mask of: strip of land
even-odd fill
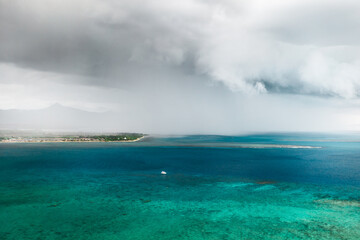
[[[0,140],[1,143],[32,143],[49,142],[47,143],[56,142],[134,142],[142,140],[146,136],[142,134],[138,134],[134,133],[135,134],[125,134],[103,135],[92,135],[64,136],[50,136],[45,137],[37,136],[33,137],[29,136],[22,137],[20,136],[12,137],[14,136],[4,137]]]

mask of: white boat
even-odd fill
[[[161,171],[162,176],[163,175],[166,175],[167,173],[165,171]]]

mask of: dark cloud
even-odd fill
[[[0,21],[0,60],[39,70],[61,73],[82,75],[90,77],[90,84],[123,87],[129,83],[147,81],[150,75],[166,78],[179,74],[206,74],[209,80],[222,81],[232,89],[247,92],[269,92],[283,89],[302,94],[337,95],[343,97],[354,97],[358,95],[359,81],[359,48],[358,44],[360,36],[356,31],[360,26],[359,14],[360,6],[356,1],[296,1],[289,3],[278,1],[270,3],[260,0],[249,3],[245,1],[216,3],[197,0],[189,0],[175,4],[164,1],[154,3],[135,1],[111,1],[83,0],[74,2],[53,0],[46,2],[35,0],[25,2],[17,0],[1,0]],[[322,73],[319,77],[314,68],[321,68]],[[342,45],[342,49],[335,48]]]
[[[25,4],[20,1],[2,1],[0,29],[1,33],[0,58],[3,62],[11,62],[26,67],[44,71],[50,71],[59,73],[84,75],[97,78],[97,84],[109,84],[108,81],[127,81],[144,78],[138,68],[147,76],[152,73],[171,71],[172,67],[185,72],[194,71],[194,50],[197,43],[182,33],[181,26],[174,26],[166,21],[173,21],[163,16],[159,11],[155,12],[147,11],[146,7],[135,8],[132,4],[120,4],[119,9],[112,9],[116,2],[108,1],[103,2],[97,1],[78,1],[84,4],[58,4],[61,8],[38,6],[41,1],[31,1]],[[85,7],[88,3],[91,8],[86,11],[74,12],[73,7]],[[101,9],[104,4],[106,8],[103,13],[96,13],[97,8]],[[50,4],[58,1],[49,1]],[[32,7],[31,2],[36,3]]]

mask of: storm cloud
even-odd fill
[[[47,0],[0,0],[0,108],[30,108],[43,107],[56,102],[84,109],[100,111],[116,111],[128,117],[127,125],[134,127],[140,124],[136,119],[146,116],[146,121],[141,128],[145,131],[160,131],[168,122],[167,133],[177,125],[184,125],[178,132],[224,132],[228,133],[249,130],[295,130],[336,129],[347,118],[356,118],[360,85],[360,3],[354,0],[284,1],[217,1],[188,0],[173,2],[166,1],[110,0]],[[327,118],[334,120],[323,125]],[[354,129],[350,125],[344,129]]]

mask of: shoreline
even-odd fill
[[[143,136],[136,139],[130,140],[109,141],[93,140],[86,141],[82,140],[71,140],[73,141],[67,140],[27,140],[29,141],[23,140],[1,140],[0,143],[9,143],[7,144],[16,143],[126,143],[137,142],[142,140],[147,136]]]

